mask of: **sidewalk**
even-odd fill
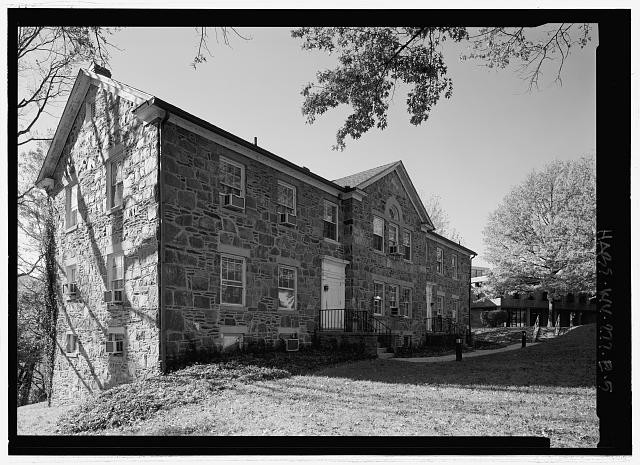
[[[401,358],[391,358],[388,360],[418,363],[430,363],[454,361],[457,359],[455,354],[441,356],[429,357]],[[473,352],[467,352],[462,354],[462,359],[473,357],[483,356],[498,353],[516,350],[521,350],[522,344],[520,343],[516,343],[503,348],[487,350],[477,350]],[[527,348],[539,344],[539,342],[527,343]]]

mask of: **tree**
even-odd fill
[[[425,207],[432,222],[435,228],[435,232],[451,240],[459,243],[462,241],[462,237],[455,228],[450,227],[450,220],[448,215],[441,205],[441,199],[439,195],[431,195],[425,203]]]
[[[384,129],[387,125],[387,112],[398,82],[410,86],[406,100],[411,124],[418,125],[427,120],[431,111],[441,97],[450,98],[453,92],[453,81],[447,74],[447,67],[443,51],[443,43],[448,39],[455,42],[470,41],[472,51],[461,59],[477,60],[489,67],[505,68],[514,60],[520,63],[520,75],[529,81],[529,88],[537,87],[545,64],[557,58],[556,80],[561,81],[561,71],[572,46],[584,47],[591,38],[591,26],[587,24],[556,24],[538,28],[508,28],[504,27],[482,28],[472,35],[466,27],[304,27],[292,30],[292,37],[302,39],[302,49],[322,51],[338,55],[338,65],[333,69],[319,71],[316,76],[319,84],[309,83],[301,90],[304,98],[302,111],[310,124],[327,111],[340,105],[350,105],[353,110],[337,133],[334,149],[343,151],[347,135],[356,140],[373,127]]]
[[[489,278],[489,287],[498,293],[513,291],[529,292],[539,290],[547,292],[549,304],[549,322],[553,321],[553,300],[563,293],[594,292],[596,271],[596,210],[594,161],[588,157],[571,161],[555,161],[547,165],[541,170],[530,173],[524,182],[512,189],[495,211],[491,214],[484,230],[485,258],[494,266]]]

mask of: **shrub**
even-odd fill
[[[490,311],[486,311],[481,313],[481,321],[483,322],[483,326],[495,327],[500,326],[508,321],[508,312],[505,310],[492,310]]]

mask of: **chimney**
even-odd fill
[[[258,145],[257,141],[257,137],[254,137],[254,145],[257,146]]]
[[[92,68],[91,66],[91,71],[96,74],[102,75],[109,78],[112,76],[110,70],[97,64],[98,63],[94,62]]]

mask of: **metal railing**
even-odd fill
[[[363,332],[369,333],[382,334],[390,333],[390,329],[380,320],[376,318],[366,310],[340,309],[321,309],[319,312],[319,331],[326,331]]]
[[[426,318],[426,328],[427,332],[436,333],[455,334],[459,334],[463,335],[467,332],[468,328],[464,323],[457,321],[451,317],[435,316],[437,317]]]

